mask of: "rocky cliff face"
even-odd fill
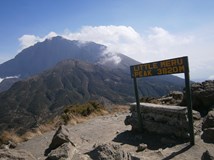
[[[192,83],[191,87],[192,95],[193,110],[194,109],[198,111],[203,115],[206,115],[210,109],[214,108],[214,80],[209,80],[211,81],[205,81],[201,83]],[[184,95],[184,101],[183,99],[182,105],[186,105],[186,98]]]

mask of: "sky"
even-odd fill
[[[45,39],[59,35],[71,40],[92,41],[106,45],[111,52],[122,53],[142,63],[156,61],[184,56],[189,56],[190,74],[192,80],[214,80],[214,66],[213,68],[214,56],[214,0],[121,0],[30,0],[0,0],[0,64],[15,57],[21,50]]]

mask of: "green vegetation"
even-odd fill
[[[66,124],[75,116],[83,116],[85,117],[91,115],[93,113],[97,114],[101,114],[104,109],[104,106],[100,104],[97,102],[93,101],[89,101],[89,102],[82,104],[77,104],[66,107],[66,108],[61,116],[61,119],[62,117],[64,123]]]

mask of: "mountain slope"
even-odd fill
[[[71,41],[58,36],[51,39],[47,39],[43,42],[38,43],[30,47],[25,49],[21,52],[14,58],[0,65],[0,77],[2,78],[12,76],[18,76],[23,79],[31,76],[40,73],[45,70],[54,67],[58,63],[63,60],[70,59],[74,59],[84,61],[89,63],[102,65],[104,67],[114,70],[120,69],[130,75],[130,65],[138,64],[140,63],[124,55],[119,53],[115,53],[107,52],[107,47],[102,45],[91,42],[87,42],[83,43],[78,41]],[[152,77],[138,81],[142,81],[143,90],[141,91],[143,95],[147,95],[158,96],[162,95],[172,89],[180,90],[184,87],[183,80],[177,77],[169,75],[170,76],[156,77]],[[4,89],[6,84],[0,83],[0,88],[4,87]]]
[[[115,69],[113,70],[98,64],[92,64],[81,61],[73,60],[66,60],[59,63],[53,68],[42,73],[22,81],[17,82],[7,91],[0,93],[0,132],[5,129],[14,128],[19,128],[20,131],[27,128],[32,128],[56,115],[61,112],[65,106],[78,103],[83,103],[92,100],[97,100],[102,102],[123,103],[133,102],[135,100],[134,95],[132,82],[130,74],[121,69]],[[140,94],[154,96],[159,93],[164,94],[170,91],[179,89],[180,85],[177,86],[164,80],[158,80],[154,77],[151,77],[140,80],[139,86]]]
[[[1,83],[0,81],[0,92],[6,91],[7,90],[16,82],[22,79],[18,78],[19,77],[10,77],[12,78],[8,78],[4,79]]]
[[[100,57],[103,53],[103,52],[106,48],[105,46],[91,42],[83,43],[81,43],[77,41],[72,41],[65,39],[61,37],[55,37],[51,39],[47,39],[43,42],[40,42],[36,44],[35,45],[25,49],[16,56],[15,58],[8,61],[0,65],[0,77],[4,77],[18,75],[22,78],[24,77],[28,77],[34,75],[54,66],[54,65],[62,60],[73,58],[71,59],[78,59],[84,61],[93,63],[97,62]]]
[[[45,121],[62,111],[65,106],[68,105],[78,103],[83,103],[89,100],[93,99],[106,102],[121,103],[133,102],[135,99],[133,89],[133,85],[130,74],[130,65],[140,63],[122,54],[115,54],[108,52],[106,47],[92,42],[83,43],[67,40],[61,37],[57,37],[50,39],[48,39],[24,50],[15,57],[15,58],[0,65],[0,78],[19,75],[23,80],[15,83],[9,90],[0,93],[0,132],[5,129],[15,128],[19,128],[20,132],[24,128],[32,128]],[[164,95],[173,90],[181,90],[184,85],[183,79],[170,75],[165,76],[153,77],[138,79],[139,91],[140,95],[149,96],[159,96]]]
[[[31,128],[58,113],[61,112],[64,106],[77,103],[82,103],[92,99],[100,100],[98,99],[106,100],[117,103],[132,101],[133,97],[130,92],[131,88],[129,75],[125,73],[117,71],[112,71],[101,66],[91,64],[79,61],[67,60],[60,63],[52,69],[43,73],[38,76],[35,76],[26,80],[15,83],[9,90],[0,94],[0,120],[1,124],[0,126],[1,130],[8,128],[16,128],[21,126],[24,128]],[[124,79],[120,78],[124,76]]]

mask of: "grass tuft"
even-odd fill
[[[1,135],[0,136],[0,144],[8,144],[9,142],[10,141],[16,143],[18,143],[23,141],[22,137],[21,137],[18,135],[13,131],[3,131]]]
[[[53,130],[57,128],[62,124],[66,124],[65,125],[69,124],[73,125],[86,121],[87,119],[95,117],[100,115],[104,115],[108,114],[103,105],[102,105],[97,102],[93,101],[89,101],[88,103],[82,104],[71,105],[66,107],[61,115],[58,115],[46,123],[42,124],[37,128],[32,129],[28,130],[23,134],[22,135],[18,135],[15,131],[4,131],[0,136],[0,144],[8,144],[9,141],[16,143],[18,143],[29,140],[38,135],[41,135],[46,132]]]

